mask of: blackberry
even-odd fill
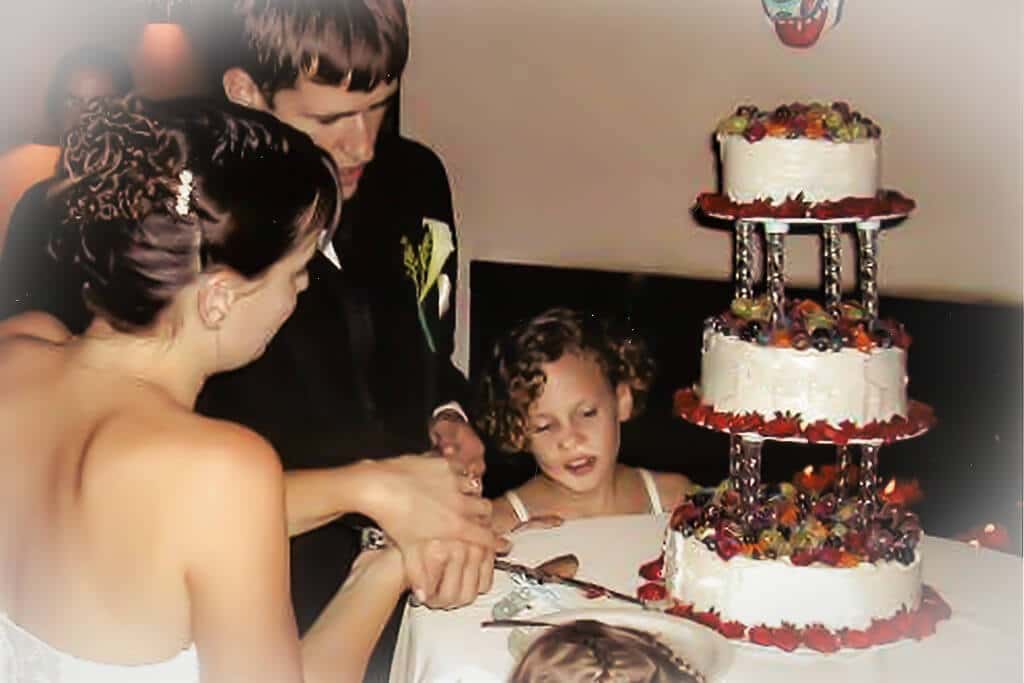
[[[893,553],[895,559],[903,565],[909,565],[913,563],[915,554],[913,549],[907,546],[898,546]]]
[[[834,548],[838,549],[841,548],[843,542],[841,538],[833,535],[826,538],[822,544],[826,547]]]

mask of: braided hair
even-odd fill
[[[581,683],[585,682],[614,683],[703,683],[704,677],[650,633],[629,627],[609,625],[595,620],[581,619],[551,628],[534,641],[523,656],[510,679],[510,683]]]
[[[306,136],[266,114],[231,104],[188,99],[153,102],[133,96],[94,101],[68,135],[61,161],[61,176],[49,198],[63,205],[63,226],[50,241],[52,255],[83,269],[85,305],[119,329],[131,330],[150,327],[178,292],[210,267],[226,267],[251,280],[259,277],[310,235],[333,230],[341,209],[336,170],[331,159]]]

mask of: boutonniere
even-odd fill
[[[451,282],[447,275],[441,272],[444,265],[454,250],[451,228],[444,222],[424,217],[423,226],[426,232],[420,242],[415,245],[405,236],[400,239],[404,250],[404,265],[407,277],[414,283],[418,317],[430,351],[436,352],[435,343],[424,313],[423,305],[428,294],[436,283],[438,291],[438,318],[442,317],[447,310],[451,289]]]

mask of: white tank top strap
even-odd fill
[[[660,514],[664,511],[654,478],[651,472],[642,468],[636,468],[642,480],[648,496],[652,514]]]
[[[515,491],[509,491],[505,493],[505,496],[511,505],[520,523],[527,522],[529,519],[529,513],[525,505],[522,500]]]

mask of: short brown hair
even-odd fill
[[[270,104],[278,90],[294,87],[300,77],[322,84],[339,85],[354,91],[370,91],[382,83],[390,83],[400,77],[408,60],[409,40],[406,12],[402,0],[235,0],[236,20],[240,21],[241,43],[237,45],[237,53],[224,67],[238,66],[248,73]]]
[[[558,361],[566,352],[594,358],[613,387],[626,382],[633,394],[633,417],[642,412],[654,375],[654,363],[642,339],[630,330],[613,330],[609,322],[597,316],[555,307],[517,326],[493,346],[490,364],[482,379],[478,425],[483,432],[493,438],[501,449],[512,452],[523,451],[526,446],[529,407],[540,397],[547,379],[541,365]]]

